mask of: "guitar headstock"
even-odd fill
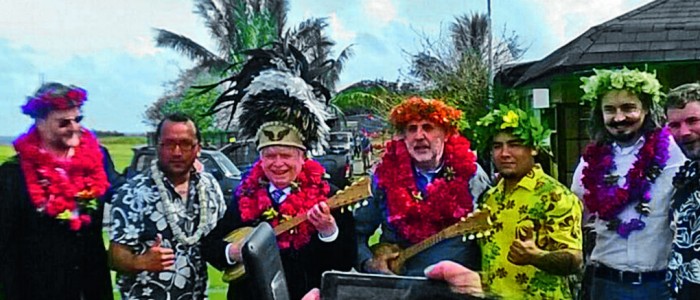
[[[487,208],[480,210],[476,210],[468,215],[467,217],[463,217],[460,221],[444,230],[445,235],[448,237],[454,237],[469,234],[469,239],[473,239],[475,237],[480,237],[484,235],[489,235],[492,224],[490,218],[490,210]]]
[[[363,200],[371,196],[370,184],[371,180],[369,176],[363,176],[344,189],[339,191],[333,196],[327,200],[327,203],[331,209],[335,208],[348,206],[354,204]]]

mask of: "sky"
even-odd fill
[[[18,109],[42,82],[54,81],[80,86],[88,90],[88,100],[83,108],[85,127],[96,130],[140,133],[153,129],[143,122],[145,109],[165,92],[164,84],[175,79],[180,71],[192,66],[193,62],[173,50],[155,47],[153,28],[162,28],[188,37],[213,51],[214,45],[200,18],[192,12],[194,7],[192,0],[0,0],[0,136],[15,136],[27,130],[33,121]],[[436,40],[447,35],[448,24],[458,16],[487,10],[486,0],[289,0],[288,27],[295,26],[309,17],[325,17],[329,21],[328,32],[336,42],[336,54],[350,45],[356,54],[347,62],[338,86],[343,87],[364,79],[401,80],[408,70],[409,54],[419,51],[424,36]],[[539,60],[591,28],[652,1],[649,0],[492,0],[492,16],[496,37],[504,30],[516,33],[527,50],[521,62]]]

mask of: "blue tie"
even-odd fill
[[[284,191],[280,189],[275,189],[271,194],[271,196],[274,201],[274,202],[278,204],[280,199],[283,195],[285,195]]]

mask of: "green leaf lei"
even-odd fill
[[[597,100],[606,93],[612,90],[625,90],[630,91],[638,95],[645,94],[649,95],[654,103],[660,104],[664,95],[661,91],[661,85],[656,77],[656,72],[652,73],[636,70],[630,70],[625,67],[620,70],[594,69],[595,75],[588,77],[580,77],[583,84],[579,87],[585,92],[581,99],[585,102],[593,102]]]
[[[489,113],[477,121],[474,129],[476,138],[485,141],[492,138],[500,132],[506,130],[512,130],[512,134],[522,140],[524,144],[539,150],[544,149],[544,140],[550,135],[551,131],[543,126],[537,118],[517,107],[512,104],[508,105],[499,105],[499,108]],[[479,151],[488,150],[487,143],[480,143],[480,147]]]

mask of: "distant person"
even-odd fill
[[[165,117],[156,128],[157,158],[146,171],[131,178],[116,192],[111,209],[112,224],[110,230],[110,258],[113,267],[117,272],[117,285],[123,299],[206,299],[208,279],[206,263],[202,257],[201,239],[209,233],[224,214],[226,206],[221,189],[212,174],[195,170],[195,160],[200,151],[201,135],[196,125],[190,117],[177,113]]]
[[[360,147],[361,147],[362,154],[363,172],[367,173],[368,169],[371,167],[372,147],[371,141],[367,135],[362,135],[361,143]]]
[[[103,164],[103,156],[96,138],[92,133],[80,125],[82,118],[81,107],[87,99],[87,92],[82,88],[52,82],[43,84],[22,108],[23,113],[33,118],[35,123],[13,143],[18,154],[0,166],[0,299],[112,299],[111,282],[102,235],[103,202],[97,200],[106,193],[109,185]]]
[[[359,158],[361,154],[361,149],[362,136],[358,133],[356,132],[354,136],[353,143],[353,158]]]

